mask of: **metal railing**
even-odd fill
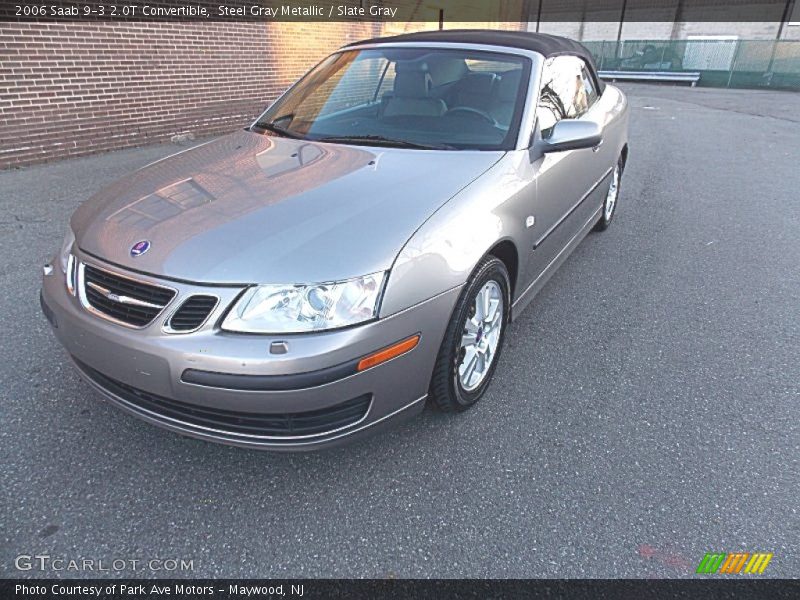
[[[599,70],[609,71],[672,72],[697,72],[701,74],[698,85],[715,87],[746,88],[800,89],[800,41],[779,40],[691,39],[666,41],[652,40],[598,41],[583,43],[594,55]]]

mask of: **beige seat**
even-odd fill
[[[447,108],[443,100],[430,97],[431,77],[427,71],[419,70],[401,70],[396,73],[394,84],[394,94],[390,97],[386,98],[382,113],[384,117],[411,116],[442,116]]]
[[[521,70],[517,69],[503,74],[496,87],[495,95],[490,105],[489,113],[500,126],[509,127],[515,106],[521,78]]]
[[[454,101],[451,107],[461,107],[472,108],[481,111],[487,111],[494,90],[497,77],[494,73],[486,72],[472,72],[455,84],[454,89]]]

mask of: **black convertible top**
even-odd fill
[[[549,34],[514,31],[474,29],[453,29],[449,30],[427,31],[372,39],[351,43],[346,46],[354,46],[364,44],[406,42],[441,42],[465,44],[477,44],[525,49],[539,53],[546,57],[565,55],[574,55],[583,59],[591,68],[592,74],[602,87],[602,83],[596,75],[596,69],[593,57],[589,51],[581,44],[573,40],[563,37]]]

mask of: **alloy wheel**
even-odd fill
[[[462,333],[457,370],[460,383],[465,391],[470,392],[479,387],[486,378],[497,351],[502,331],[504,311],[502,287],[495,281],[490,279],[477,293],[470,308]]]
[[[616,203],[619,191],[620,171],[619,164],[617,164],[614,169],[604,208],[604,218],[607,223],[611,220]]]

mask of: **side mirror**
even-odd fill
[[[542,150],[545,153],[597,147],[602,141],[602,130],[598,124],[590,121],[574,120],[567,119],[558,122],[547,139],[542,140]]]

